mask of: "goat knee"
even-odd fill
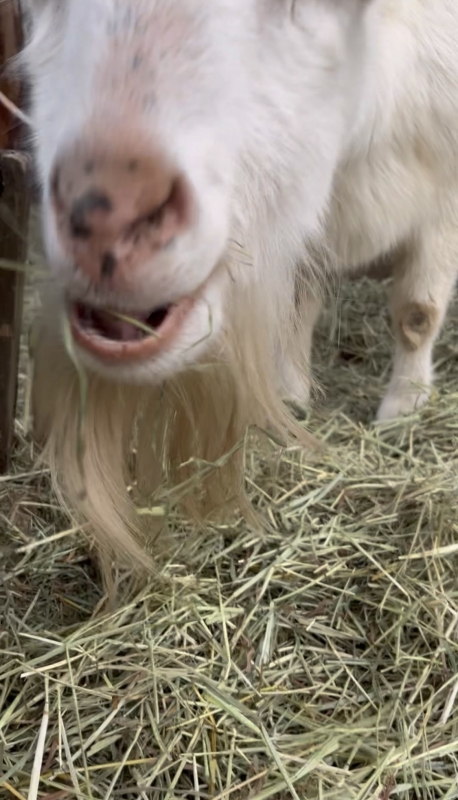
[[[406,349],[412,352],[417,351],[433,337],[437,329],[439,318],[439,312],[437,307],[433,303],[429,304],[418,302],[412,302],[404,305],[395,313],[394,318],[396,328],[402,342]]]

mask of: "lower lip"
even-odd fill
[[[70,307],[70,322],[72,334],[75,341],[82,349],[101,360],[112,363],[136,362],[153,358],[159,355],[168,348],[179,333],[196,302],[196,297],[190,297],[182,300],[171,308],[166,318],[155,334],[135,341],[118,341],[107,339],[93,331],[82,328],[75,306]]]

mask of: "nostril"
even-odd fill
[[[158,203],[148,210],[144,211],[127,225],[125,230],[126,236],[131,236],[139,231],[137,230],[146,226],[156,228],[158,229],[170,204],[172,195],[173,187],[170,187],[163,200]]]
[[[126,226],[124,232],[124,238],[137,237],[144,231],[154,231],[157,237],[157,244],[164,247],[188,224],[190,213],[190,198],[186,184],[180,177],[171,183],[167,196],[160,204],[140,215]]]
[[[167,208],[169,197],[160,207],[146,215],[145,221],[150,225],[154,227],[159,227],[162,219]]]
[[[77,217],[72,215],[70,219],[70,225],[71,233],[74,238],[85,239],[89,239],[92,234],[92,228],[80,219]]]
[[[186,176],[162,154],[149,149],[144,151],[135,146],[119,148],[107,142],[104,150],[103,144],[75,148],[61,154],[54,164],[49,183],[52,211],[58,235],[74,261],[93,280],[122,282],[126,274],[134,271],[162,250],[170,252],[174,244],[191,224],[197,211],[193,189]]]
[[[109,214],[112,210],[112,204],[110,199],[105,193],[95,190],[90,190],[78,198],[73,205],[70,216],[70,227],[72,236],[76,238],[87,239],[92,235],[92,229],[87,220],[88,216],[97,210],[103,211]]]
[[[140,227],[146,226],[157,229],[159,228],[167,210],[169,197],[161,206],[141,215],[127,226],[126,233],[129,236],[136,233]]]

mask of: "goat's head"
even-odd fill
[[[29,0],[33,33],[24,57],[32,84],[32,109],[38,166],[43,188],[45,241],[57,300],[68,315],[81,358],[93,369],[127,380],[156,382],[199,359],[212,347],[225,323],[231,281],[227,265],[231,241],[240,235],[255,264],[247,280],[274,281],[264,267],[263,252],[277,259],[275,270],[291,270],[302,240],[316,227],[330,195],[333,171],[343,143],[357,92],[364,0],[55,0]],[[294,245],[282,253],[278,243],[289,238]]]

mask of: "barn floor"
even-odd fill
[[[330,342],[322,331],[317,340],[319,374],[327,394],[307,424],[329,447],[321,457],[294,450],[284,453],[272,477],[260,452],[250,453],[248,483],[253,501],[269,520],[264,537],[246,528],[241,521],[197,537],[178,526],[174,550],[163,569],[163,578],[129,595],[129,575],[119,576],[119,607],[109,611],[94,559],[80,532],[72,532],[50,493],[47,475],[34,468],[21,405],[17,426],[18,442],[13,473],[0,481],[0,798],[167,800],[267,800],[374,800],[458,797],[458,338],[458,302],[452,311],[437,351],[438,393],[421,415],[381,431],[371,424],[389,367],[390,336],[383,285],[362,281],[342,289],[339,326]],[[41,767],[33,767],[36,753],[43,753],[38,794],[27,794]],[[47,723],[44,748],[39,747],[40,726]]]

